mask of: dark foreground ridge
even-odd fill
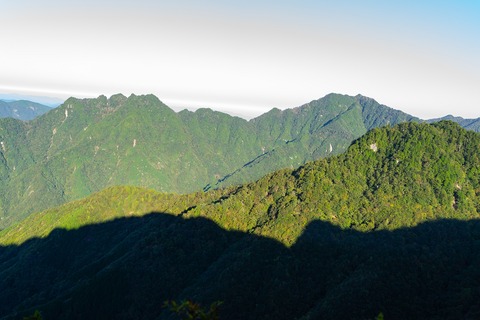
[[[224,301],[220,308],[220,319],[372,319],[381,312],[389,319],[480,319],[480,221],[443,220],[425,223],[413,228],[365,233],[340,228],[317,220],[310,223],[295,244],[289,248],[274,240],[242,232],[227,231],[205,218],[185,219],[162,213],[153,213],[140,218],[123,218],[70,231],[56,230],[45,239],[32,239],[19,246],[0,247],[0,319],[19,319],[40,309],[45,319],[168,319],[174,317],[161,307],[166,299],[190,299],[206,305],[219,300]]]

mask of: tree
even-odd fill
[[[33,315],[29,316],[26,316],[22,319],[25,320],[43,320],[43,316],[42,318],[40,311],[36,310]]]
[[[189,300],[180,302],[180,304],[175,301],[166,301],[163,306],[179,316],[183,320],[219,320],[218,312],[218,308],[222,303],[221,301],[217,301],[211,304],[209,310],[205,311],[202,306],[198,303],[193,302]]]

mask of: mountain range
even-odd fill
[[[182,195],[165,193],[131,186],[111,187],[88,197],[34,214],[0,232],[0,318],[13,319],[41,310],[46,318],[169,319],[174,316],[160,306],[167,299],[191,299],[206,305],[221,299],[220,313],[221,319],[373,319],[381,313],[388,319],[474,319],[480,317],[480,248],[478,244],[480,240],[480,134],[463,129],[450,120],[432,124],[413,122],[373,129],[353,142],[344,153],[310,162],[295,169],[287,168],[268,174],[255,182],[219,189]]]
[[[207,109],[200,109],[194,112],[186,110],[176,113],[152,95],[126,97],[122,95],[115,95],[108,99],[104,96],[94,99],[69,99],[61,106],[29,122],[25,122],[8,118],[0,120],[0,230],[32,213],[80,198],[114,185],[131,185],[149,188],[164,192],[184,193],[226,187],[256,180],[269,173],[282,168],[295,168],[309,161],[341,153],[355,140],[373,128],[410,121],[418,122],[422,120],[380,104],[374,100],[360,95],[354,96],[331,94],[294,109],[281,110],[275,109],[249,121]],[[479,120],[446,117],[472,130],[479,130]]]
[[[32,120],[37,117],[51,110],[53,108],[34,102],[25,100],[7,101],[0,100],[0,118],[13,118],[25,121]]]
[[[165,192],[185,193],[228,186],[255,180],[270,172],[286,167],[295,168],[309,161],[343,152],[353,140],[375,127],[420,120],[407,114],[379,104],[371,98],[331,94],[300,107],[283,111],[276,109],[249,121],[207,109],[200,109],[194,112],[186,110],[176,113],[152,95],[126,97],[122,95],[115,95],[108,99],[104,96],[94,99],[69,99],[61,106],[29,122],[24,122],[12,119],[0,119],[0,229],[34,212],[83,197],[113,185],[132,185],[150,188]]]

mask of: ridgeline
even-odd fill
[[[256,180],[269,173],[282,168],[296,168],[308,161],[341,153],[356,139],[374,127],[419,120],[406,114],[379,104],[372,99],[361,96],[354,97],[335,94],[330,95],[294,109],[281,111],[276,109],[249,121],[207,109],[200,109],[195,112],[183,111],[176,113],[152,95],[126,97],[122,95],[115,95],[108,99],[104,96],[94,99],[69,99],[61,106],[29,122],[0,118],[0,230],[30,214],[90,195],[110,186],[129,185],[151,188],[163,192],[185,193],[235,185]]]

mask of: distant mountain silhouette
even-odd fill
[[[289,248],[274,240],[236,231],[227,231],[205,218],[185,219],[162,213],[153,213],[140,218],[123,218],[70,231],[56,230],[44,239],[32,239],[19,246],[0,247],[0,319],[19,319],[39,309],[46,320],[61,319],[176,319],[162,307],[163,301],[189,299],[205,304],[220,300],[224,302],[220,308],[221,319],[372,319],[381,312],[389,319],[479,319],[480,312],[480,221],[445,220],[425,223],[413,228],[365,233],[341,229],[326,222],[312,221],[294,245]]]
[[[7,117],[21,120],[25,121],[32,120],[37,117],[51,110],[52,108],[38,103],[26,100],[20,100],[6,101],[0,100],[0,118],[7,118]]]
[[[480,118],[468,119],[466,119],[461,117],[457,117],[450,115],[448,115],[441,118],[440,118],[429,120],[426,122],[432,123],[447,120],[455,122],[462,126],[464,128],[468,130],[477,131],[475,132],[480,132]]]

